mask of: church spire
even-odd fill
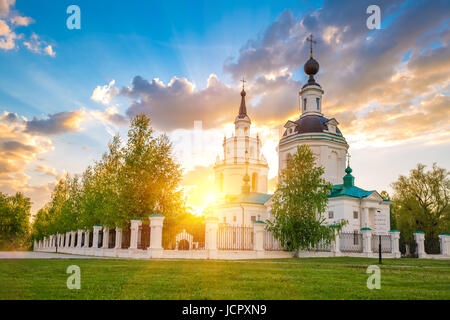
[[[246,93],[245,90],[245,84],[246,80],[244,78],[241,80],[242,84],[241,101],[238,118],[244,118],[247,116],[247,112],[245,100]]]

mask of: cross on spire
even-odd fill
[[[243,77],[241,81],[242,83],[242,87],[244,91],[245,89],[245,84],[247,81],[246,82],[245,77]]]
[[[350,167],[350,159],[351,157],[350,153],[347,153],[347,167]]]
[[[310,36],[306,38],[306,41],[310,42],[310,56],[312,59],[313,55],[313,44],[317,44],[317,41],[313,40],[313,36],[311,33]]]

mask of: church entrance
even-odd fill
[[[180,240],[178,244],[178,250],[188,250],[190,249],[189,242],[187,240],[183,239],[184,240]]]

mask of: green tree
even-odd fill
[[[18,249],[26,246],[30,235],[30,215],[31,203],[30,198],[25,197],[22,193],[18,192],[13,196],[10,196],[6,194],[0,193],[0,249],[5,250]]]
[[[409,176],[399,176],[398,180],[391,185],[394,190],[393,202],[395,217],[397,220],[399,229],[402,233],[403,238],[407,241],[411,241],[413,231],[425,231],[426,239],[435,239],[441,233],[450,233],[450,207],[449,203],[450,193],[450,184],[449,173],[446,169],[438,167],[436,163],[434,163],[431,170],[425,171],[426,166],[422,164],[418,164],[416,168],[411,170]]]
[[[315,166],[315,157],[308,145],[297,146],[297,151],[288,161],[287,166],[281,173],[279,179],[278,188],[274,195],[272,206],[273,221],[268,221],[268,228],[286,249],[293,250],[307,249],[317,245],[322,241],[329,243],[334,236],[333,227],[325,224],[325,219],[323,215],[326,209],[328,201],[327,195],[332,187],[332,184],[326,182],[322,177],[324,171],[323,167],[319,167]],[[345,222],[343,221],[338,223],[337,227],[341,229]]]

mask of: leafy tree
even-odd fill
[[[323,167],[315,167],[315,157],[308,145],[297,146],[297,151],[288,161],[287,166],[281,173],[279,179],[278,188],[274,196],[272,206],[273,221],[268,221],[268,228],[286,249],[293,250],[307,249],[317,245],[322,241],[329,243],[334,236],[331,226],[325,224],[325,219],[323,215],[326,209],[328,201],[327,195],[332,187],[332,184],[326,182],[322,177],[324,171]],[[337,227],[341,229],[345,222],[339,222]]]
[[[30,215],[31,203],[30,198],[25,197],[22,193],[18,192],[13,196],[6,195],[0,192],[0,249],[5,250],[23,248],[27,243],[29,237],[30,225]]]
[[[395,215],[398,222],[398,227],[405,239],[411,241],[413,231],[425,231],[426,239],[435,239],[441,233],[450,233],[450,184],[449,173],[446,169],[438,167],[436,163],[434,163],[431,170],[425,171],[426,166],[418,163],[417,168],[411,170],[408,177],[401,175],[396,182],[392,183],[394,191],[394,197],[393,195]]]

